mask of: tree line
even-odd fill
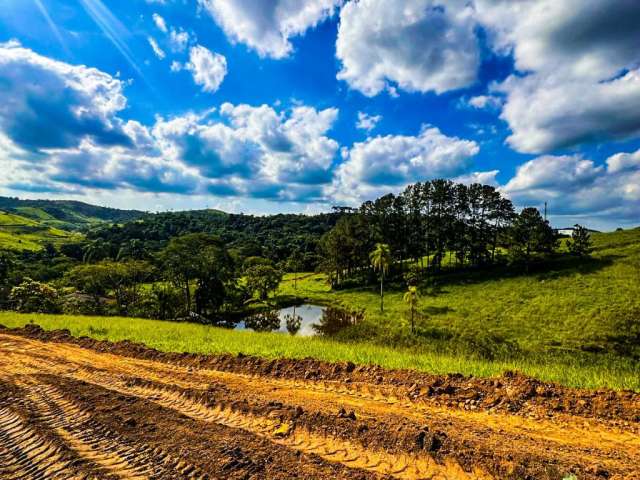
[[[503,262],[520,263],[527,267],[536,255],[553,253],[558,245],[558,236],[536,208],[526,208],[517,214],[511,201],[492,186],[477,184],[467,185],[439,179],[410,185],[399,195],[388,194],[373,201],[364,202],[358,209],[349,209],[337,222],[336,226],[321,238],[320,243],[322,261],[321,266],[334,286],[367,283],[375,269],[380,270],[379,261],[373,261],[371,255],[379,260],[381,244],[387,247],[391,261],[391,275],[404,274],[411,270],[416,274],[440,271],[444,265],[448,268],[479,267]]]

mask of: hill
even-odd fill
[[[80,234],[74,233],[51,226],[43,222],[12,213],[6,212],[0,210],[0,250],[27,251],[33,251],[40,250],[46,243],[56,244],[74,239]]]
[[[364,321],[341,332],[337,337],[343,340],[365,340],[384,345],[406,346],[421,351],[438,351],[442,353],[472,355],[490,359],[505,358],[527,359],[524,363],[551,364],[550,369],[563,369],[569,364],[585,365],[608,364],[610,373],[636,365],[640,354],[640,228],[593,235],[594,250],[590,259],[580,259],[560,253],[550,260],[531,269],[529,273],[502,268],[448,273],[434,276],[419,287],[419,298],[416,310],[416,333],[411,335],[409,323],[409,308],[402,298],[407,287],[401,283],[387,285],[384,314],[380,312],[379,286],[331,289],[322,273],[301,274],[294,289],[293,274],[287,275],[280,287],[279,296],[299,296],[313,303],[329,304],[365,311]],[[581,379],[580,384],[596,384],[594,379]]]
[[[13,214],[36,222],[40,225],[68,231],[78,230],[88,226],[106,222],[113,223],[127,222],[140,218],[145,212],[134,210],[126,210],[97,206],[73,200],[25,200],[12,197],[0,197],[0,210],[9,214]]]

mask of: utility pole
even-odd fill
[[[545,200],[544,207],[544,219],[546,223],[547,220],[547,203]]]

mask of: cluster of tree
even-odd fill
[[[557,245],[557,234],[535,208],[525,208],[520,214],[516,213],[510,200],[506,199],[492,186],[476,184],[466,185],[440,179],[408,186],[400,195],[386,195],[376,200],[363,203],[359,209],[352,209],[340,218],[334,228],[322,237],[320,244],[323,259],[322,266],[334,285],[366,280],[372,273],[371,264],[379,271],[381,267],[369,255],[375,249],[378,260],[382,253],[391,257],[390,274],[404,273],[408,264],[418,264],[425,270],[439,271],[445,263],[451,268],[467,266],[481,266],[503,261],[506,251],[510,260],[528,265],[535,255],[553,252]],[[383,253],[377,245],[387,245],[388,252]]]
[[[319,262],[318,243],[321,236],[335,226],[342,213],[339,211],[311,216],[303,215],[283,214],[267,216],[256,216],[240,214],[228,214],[214,210],[200,210],[184,212],[168,212],[148,215],[139,220],[122,224],[99,226],[87,232],[87,238],[94,244],[88,253],[92,260],[115,258],[125,255],[140,259],[157,252],[164,248],[172,238],[192,233],[205,233],[217,236],[227,245],[230,255],[240,263],[247,257],[257,256],[267,258],[280,268],[287,268],[287,262],[295,261],[300,270],[309,271],[315,270]]]
[[[114,314],[166,319],[189,317],[210,321],[225,313],[242,309],[252,299],[265,300],[279,285],[283,273],[269,260],[261,257],[248,257],[242,265],[235,261],[225,243],[218,237],[202,233],[194,233],[172,238],[163,249],[153,254],[148,252],[138,255],[136,247],[112,259],[108,257],[95,260],[96,244],[92,242],[79,249],[74,248],[48,249],[39,253],[53,263],[58,260],[68,266],[54,279],[31,278],[29,270],[23,270],[24,265],[16,256],[5,253],[0,253],[0,309],[3,305],[24,312],[58,312],[88,314]],[[59,250],[64,250],[77,258],[69,258]]]

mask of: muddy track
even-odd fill
[[[0,478],[10,478],[273,478],[524,479],[561,479],[572,474],[581,479],[640,479],[640,398],[632,392],[593,392],[565,389],[512,374],[500,379],[470,379],[458,376],[439,377],[309,361],[269,361],[238,357],[204,357],[159,353],[136,345],[77,340],[63,333],[45,333],[33,327],[18,331],[0,330]]]

